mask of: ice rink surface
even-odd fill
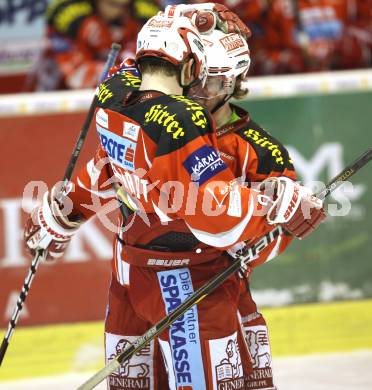
[[[339,354],[313,355],[275,359],[274,364],[274,370],[277,386],[279,390],[348,390],[354,389],[363,390],[372,390],[372,350],[366,350]],[[90,375],[86,373],[84,374],[70,374],[62,376],[38,379],[25,380],[14,382],[8,382],[0,385],[0,390],[51,390],[72,390],[83,383]],[[101,390],[106,389],[105,383],[95,388]]]

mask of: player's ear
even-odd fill
[[[187,62],[184,63],[182,67],[181,76],[182,84],[186,86],[190,84],[193,80],[194,82],[194,73],[195,63],[194,59],[190,58]]]

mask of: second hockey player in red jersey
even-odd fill
[[[296,179],[296,175],[288,152],[281,143],[253,121],[249,113],[236,105],[229,102],[231,98],[241,99],[246,96],[248,91],[245,84],[250,63],[250,54],[246,40],[236,34],[225,34],[218,30],[203,37],[205,42],[208,70],[208,77],[205,87],[196,87],[190,90],[190,96],[207,106],[216,121],[218,146],[221,157],[230,168],[240,182],[250,186],[260,183],[271,177]],[[293,237],[287,234],[282,234],[257,257],[250,265],[248,272],[243,276],[241,285],[242,289],[238,305],[239,316],[243,329],[252,364],[252,373],[245,373],[245,389],[260,389],[271,390],[275,388],[273,381],[271,350],[267,326],[264,318],[258,311],[249,289],[249,282],[253,268],[278,256],[288,245]]]

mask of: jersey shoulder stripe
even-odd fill
[[[236,132],[236,133],[251,145],[255,151],[258,158],[257,174],[269,174],[274,171],[277,172],[284,172],[286,169],[294,171],[293,163],[286,148],[274,137],[255,122],[253,120],[249,120],[246,127]]]

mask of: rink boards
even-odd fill
[[[265,309],[262,311],[268,323],[274,362],[276,358],[294,355],[305,355],[317,353],[349,352],[357,350],[372,350],[372,300],[332,303],[298,305],[282,308]],[[1,381],[8,381],[15,379],[58,375],[68,373],[79,373],[98,370],[103,365],[103,322],[89,322],[38,327],[21,327],[16,331],[5,361],[1,369]]]

